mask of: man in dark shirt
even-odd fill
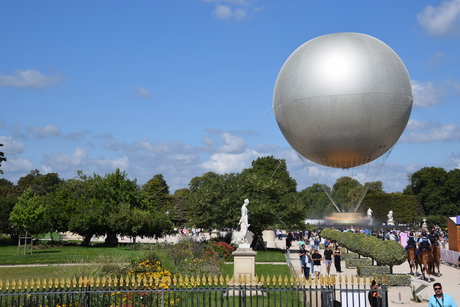
[[[313,261],[314,267],[313,272],[318,278],[321,272],[321,265],[322,257],[319,253],[317,249],[315,249],[314,253],[311,257]]]
[[[333,252],[330,247],[330,243],[329,245],[327,245],[326,249],[324,252],[324,259],[326,267],[326,274],[329,275],[330,275],[330,270],[332,263],[332,258]]]

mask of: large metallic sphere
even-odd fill
[[[304,157],[321,165],[338,168],[350,168],[373,161],[389,150],[397,141],[405,128],[411,112],[413,99],[410,79],[404,64],[395,52],[383,42],[370,36],[357,33],[337,33],[318,37],[307,42],[294,51],[283,65],[276,81],[273,104],[276,120],[283,134],[291,146]]]

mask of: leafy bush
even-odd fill
[[[394,265],[402,264],[406,259],[406,253],[403,247],[398,242],[390,240],[382,241],[374,237],[369,237],[363,234],[345,232],[341,233],[337,231],[329,229],[324,229],[321,233],[322,236],[329,239],[334,238],[338,244],[353,252],[355,252],[363,256],[372,258],[380,265],[389,265],[391,273]]]
[[[411,282],[411,275],[403,274],[388,274],[390,275],[386,275],[387,283],[388,286],[410,286]],[[373,274],[372,276],[381,280],[383,274]]]
[[[202,275],[206,274],[213,275],[217,275],[221,273],[220,265],[223,258],[228,256],[229,249],[229,245],[223,242],[207,243],[193,241],[191,238],[186,238],[173,245],[168,245],[167,248],[169,257],[174,260],[175,266],[172,273],[177,273],[191,275]],[[212,250],[215,243],[216,251]]]
[[[234,248],[230,245],[224,242],[216,242],[212,244],[211,249],[213,252],[217,253],[218,257],[226,261],[232,260],[233,258],[232,252],[234,251]]]
[[[359,254],[357,253],[343,253],[341,257],[342,260],[351,259],[357,259],[359,258]]]
[[[372,266],[358,265],[357,268],[357,274],[360,276],[373,276],[373,274],[389,274],[390,272],[390,268],[387,266]]]
[[[345,260],[345,264],[347,268],[355,268],[359,266],[360,265],[369,266],[372,264],[372,260],[367,258],[354,259],[350,258]]]

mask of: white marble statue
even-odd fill
[[[244,244],[249,246],[249,244],[246,237],[248,231],[248,227],[251,225],[248,222],[248,211],[247,207],[249,203],[249,199],[245,199],[243,204],[241,208],[241,217],[239,221],[240,229],[240,233],[238,241],[239,246],[240,245]]]
[[[388,222],[393,222],[393,212],[394,211],[390,210],[387,216],[388,216]]]
[[[370,208],[369,207],[367,211],[367,215],[370,219],[372,216],[372,212],[374,211]]]

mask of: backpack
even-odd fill
[[[420,247],[426,249],[424,248],[429,248],[429,244],[430,245],[428,241],[428,238],[422,238],[422,242],[420,243]]]

